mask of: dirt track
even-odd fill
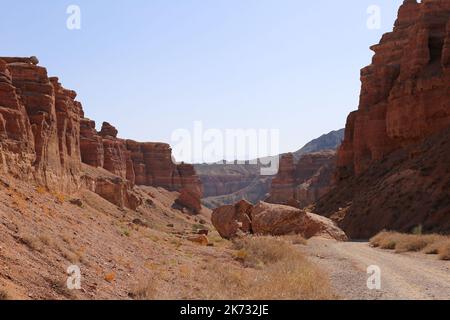
[[[362,242],[352,242],[344,243],[321,239],[311,239],[305,249],[312,260],[325,270],[329,272],[332,285],[341,299],[418,299],[422,300],[431,299],[450,299],[450,262],[437,260],[437,256],[428,256],[421,253],[407,254],[400,254],[370,247],[368,243]],[[367,285],[367,280],[370,276],[367,272],[367,266],[376,265],[381,268],[381,290],[368,290]]]

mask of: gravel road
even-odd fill
[[[329,273],[332,285],[339,297],[343,299],[359,300],[372,299],[384,300],[397,299],[405,300],[414,299],[424,300],[437,299],[450,299],[450,262],[438,260],[437,256],[431,256],[420,253],[413,253],[399,254],[389,251],[373,248],[366,242],[339,242],[317,238],[309,240],[308,245],[302,248],[313,262],[317,263],[320,267]],[[367,272],[367,267],[377,265],[381,271],[381,290],[368,290],[367,281],[370,276]]]

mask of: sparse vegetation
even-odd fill
[[[290,236],[286,236],[285,238],[288,240],[290,240],[293,245],[307,245],[307,241],[303,236],[299,235],[294,235]]]
[[[215,270],[221,270],[216,274],[220,288],[215,288],[218,296],[213,298],[224,299],[234,298],[245,299],[330,299],[335,298],[332,293],[326,276],[306,259],[287,239],[267,237],[253,237],[243,239],[234,243],[237,250],[236,258],[251,270],[236,270],[220,268],[216,266]],[[254,270],[255,266],[259,270]]]
[[[58,203],[61,204],[65,202],[66,200],[66,196],[64,194],[60,193],[54,193],[53,195]]]
[[[53,241],[50,237],[49,235],[45,234],[41,234],[39,237],[39,239],[44,245],[51,246],[53,245]]]
[[[391,232],[383,231],[371,239],[370,242],[373,247],[378,247],[382,249],[394,250],[399,253],[402,252],[422,252],[426,254],[438,254],[440,259],[445,260],[450,260],[450,237],[434,234],[423,235],[419,233],[417,234],[403,234],[395,232]]]
[[[129,294],[130,297],[135,300],[150,300],[155,299],[157,293],[157,289],[153,280],[150,280],[142,284],[137,285]]]
[[[248,267],[260,267],[272,263],[287,259],[289,258],[291,254],[296,254],[297,252],[291,245],[284,241],[275,238],[263,237],[250,237],[238,240],[234,244],[235,248],[237,249],[236,258]]]
[[[20,236],[20,242],[27,246],[31,251],[38,251],[38,252],[42,251],[42,244],[39,238],[35,237],[31,235],[24,235]]]
[[[289,299],[308,300],[317,299],[322,300],[336,298],[331,289],[326,275],[314,265],[310,263],[292,243],[292,239],[285,237],[250,237],[236,241],[233,245],[236,262],[224,264],[223,262],[212,259],[206,259],[202,267],[194,272],[184,266],[180,267],[180,274],[191,281],[196,280],[208,285],[185,286],[179,287],[175,290],[168,290],[167,284],[160,275],[149,281],[144,281],[142,286],[137,286],[128,295],[134,299],[174,299],[181,298],[185,299],[246,300],[285,300]],[[172,261],[175,266],[176,261]]]
[[[53,290],[58,294],[62,295],[68,298],[69,299],[75,299],[74,291],[68,289],[65,281],[61,279],[46,277],[48,278],[45,278],[51,289]]]
[[[3,289],[0,289],[0,301],[8,300],[10,299],[9,295],[7,291]]]
[[[131,234],[129,230],[127,229],[122,229],[122,232],[121,232],[123,236],[128,237],[130,237]]]
[[[43,186],[39,186],[36,188],[36,192],[40,194],[45,194],[47,192],[47,188]]]

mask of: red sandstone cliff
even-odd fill
[[[46,69],[37,65],[37,58],[0,58],[0,105],[2,141],[2,166],[5,172],[9,172],[22,178],[33,178],[42,184],[63,190],[73,190],[79,187],[81,163],[80,157],[79,128],[81,109],[81,105],[75,101],[76,93],[65,89],[59,84],[57,78],[48,78]]]
[[[294,154],[289,154],[283,155],[280,161],[280,166],[278,174],[272,181],[270,196],[266,201],[270,203],[283,204],[304,208],[317,200],[331,189],[336,159],[336,152],[331,150],[307,154],[301,157],[299,161],[295,164]]]
[[[115,204],[133,207],[130,197],[134,185],[154,186],[182,192],[178,203],[198,213],[201,209],[200,200],[202,193],[202,187],[192,165],[173,163],[170,145],[160,143],[143,143],[117,138],[118,130],[108,123],[104,123],[100,132],[95,130],[95,122],[85,118],[81,104],[75,100],[77,93],[62,87],[57,78],[48,78],[46,69],[39,66],[36,58],[0,58],[0,169],[6,174],[11,174],[22,179],[34,180],[38,183],[51,189],[67,192],[78,190],[82,185],[87,186],[108,199],[116,199],[114,192],[118,194],[127,193],[121,200],[112,200]],[[116,178],[105,175],[97,181],[90,175],[85,174],[82,163],[97,168],[102,168],[113,174]]]
[[[385,34],[378,45],[372,47],[375,54],[371,65],[361,71],[362,86],[359,109],[348,116],[344,142],[338,152],[337,187],[316,204],[316,212],[338,219],[349,236],[366,238],[383,229],[393,229],[401,231],[409,231],[417,225],[423,225],[425,231],[450,232],[450,226],[450,183],[450,155],[448,151],[448,129],[450,125],[450,0],[423,0],[420,4],[413,0],[406,0],[401,7],[393,32]]]
[[[373,163],[380,160],[393,151],[418,142],[431,135],[444,129],[450,125],[450,2],[446,0],[425,0],[418,4],[415,0],[406,0],[401,7],[393,32],[385,34],[378,45],[371,47],[375,54],[371,65],[361,70],[362,85],[359,109],[348,116],[344,141],[338,153],[338,178],[342,179],[353,174],[360,174]]]

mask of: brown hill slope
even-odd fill
[[[0,294],[10,299],[126,299],[143,297],[148,298],[200,298],[207,294],[202,287],[205,261],[226,263],[230,268],[239,267],[229,250],[221,245],[226,243],[214,232],[210,232],[210,240],[214,247],[200,246],[188,240],[199,228],[212,230],[209,220],[210,213],[206,208],[200,216],[191,216],[171,207],[179,194],[155,187],[135,187],[134,191],[140,195],[144,201],[136,210],[121,208],[107,201],[95,193],[85,189],[71,195],[48,191],[42,187],[11,178],[0,178]],[[67,268],[72,265],[80,266],[82,290],[69,291],[66,286]],[[85,166],[88,175],[109,176],[109,172]]]

